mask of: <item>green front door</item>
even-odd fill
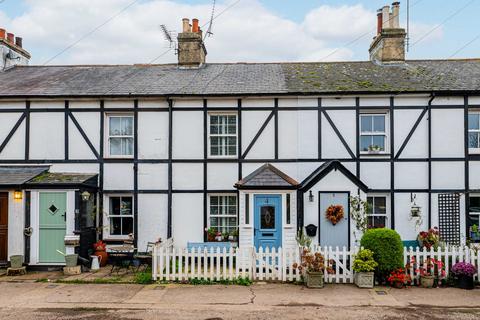
[[[66,232],[66,192],[40,192],[39,211],[39,262],[44,263],[64,263],[65,261],[63,256],[56,251],[59,250],[65,253],[65,247],[64,240]]]

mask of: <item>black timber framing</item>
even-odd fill
[[[168,182],[167,219],[167,238],[172,238],[172,198],[173,176],[173,167],[172,163],[173,149],[172,145],[173,137],[172,138],[173,132],[173,101],[170,99],[168,99],[169,112],[168,115]]]
[[[85,132],[81,126],[78,122],[76,118],[69,109],[68,112],[67,110],[68,114],[73,123],[87,144],[92,152],[98,160],[99,158],[100,160],[100,156]],[[64,140],[68,140],[67,136]],[[134,145],[134,149],[135,151],[135,147]]]
[[[137,247],[138,241],[138,181],[138,100],[134,100],[134,127],[133,125],[134,135],[133,170],[133,200],[134,232],[134,246]]]
[[[69,102],[67,99],[65,102],[64,125],[64,152],[65,154],[64,159],[67,160],[69,159]]]
[[[273,110],[272,111],[268,116],[265,121],[262,125],[257,133],[250,143],[241,157],[243,160],[248,154],[248,153],[255,144],[258,139],[265,129],[273,117],[275,116],[276,112],[277,111]]]
[[[355,117],[356,121],[355,125],[356,137],[356,142],[355,140],[356,146],[356,155],[355,159],[356,165],[356,176],[359,180],[361,176],[360,159],[360,98],[356,96],[355,101]]]
[[[25,191],[24,213],[24,226],[25,230],[29,230],[31,226],[31,191]],[[31,236],[27,235],[24,231],[24,262],[28,264],[30,262],[31,242]]]
[[[138,168],[138,163],[167,163],[169,167],[169,190],[141,190],[137,187],[130,191],[138,194],[145,193],[169,194],[169,232],[171,236],[172,193],[196,193],[200,192],[235,193],[235,190],[208,190],[205,178],[203,190],[172,190],[172,163],[204,163],[204,171],[210,163],[238,163],[238,179],[242,178],[242,163],[287,162],[319,162],[333,160],[339,160],[343,162],[354,162],[357,166],[357,175],[361,176],[359,168],[362,162],[391,162],[391,182],[390,189],[382,190],[369,190],[373,192],[390,192],[392,203],[392,213],[394,209],[394,193],[424,192],[428,194],[428,226],[432,225],[432,193],[449,192],[469,192],[469,161],[480,161],[480,155],[468,155],[468,110],[479,106],[469,106],[468,97],[463,95],[464,105],[431,105],[435,96],[433,94],[427,106],[396,106],[391,102],[389,107],[391,112],[390,124],[394,123],[393,110],[421,110],[420,114],[412,128],[396,154],[390,153],[387,158],[377,158],[359,157],[359,144],[356,140],[356,153],[352,158],[336,159],[323,159],[321,153],[321,114],[323,113],[328,117],[327,110],[355,110],[357,117],[356,125],[357,139],[359,135],[359,123],[358,114],[362,109],[375,110],[385,110],[385,107],[374,106],[370,107],[365,106],[359,107],[360,98],[356,97],[356,107],[326,107],[321,105],[321,98],[318,99],[318,105],[314,107],[284,107],[278,108],[278,97],[273,107],[256,107],[242,108],[242,100],[238,98],[238,106],[233,108],[210,108],[205,105],[201,108],[174,108],[170,99],[168,108],[139,108],[138,104],[132,108],[105,108],[102,99],[99,109],[70,108],[68,99],[65,103],[65,108],[53,109],[39,108],[30,109],[30,101],[25,101],[25,108],[9,108],[0,110],[0,114],[6,112],[17,112],[21,114],[17,122],[0,146],[1,153],[25,119],[26,124],[25,131],[25,160],[0,160],[0,163],[7,164],[15,163],[20,164],[71,163],[94,163],[99,164],[100,175],[99,180],[99,211],[102,212],[103,200],[104,163],[131,163],[133,159],[104,159],[104,112],[120,112],[142,112],[169,112],[169,154],[168,159],[134,159],[134,166]],[[204,159],[173,159],[172,151],[173,113],[178,110],[183,111],[189,110],[216,111],[238,111],[239,135],[238,139],[239,147],[239,159],[208,159],[204,154]],[[64,112],[79,130],[88,145],[88,138],[76,119],[71,112],[100,112],[100,148],[96,159],[69,159],[68,152],[70,147],[66,137],[65,146],[65,160],[55,159],[33,160],[29,159],[30,147],[30,114],[39,112]],[[316,110],[319,115],[318,142],[319,154],[318,158],[298,159],[282,159],[278,157],[278,112],[292,110]],[[464,110],[465,157],[432,157],[432,110],[439,109],[460,109]],[[245,159],[241,156],[242,146],[241,136],[242,118],[241,111],[261,111],[259,110],[272,112],[249,146],[249,151],[253,146],[274,115],[276,123],[276,153],[274,159]],[[398,162],[428,162],[428,189],[394,189],[394,164]],[[448,190],[438,189],[432,189],[432,161],[464,162],[465,185],[463,189]],[[399,158],[426,114],[428,118],[428,158]],[[392,152],[394,145],[394,128],[391,124],[391,140]],[[65,121],[65,134],[69,132],[68,121]],[[466,196],[465,210],[468,215],[468,196]],[[125,190],[104,190],[109,192],[130,192]],[[136,171],[133,179],[139,179]],[[135,132],[136,140],[135,147],[139,142]],[[298,198],[299,207],[302,199]],[[98,224],[102,223],[101,216]],[[392,227],[394,222],[392,214]]]
[[[208,197],[207,191],[208,187],[208,161],[207,163],[208,155],[208,133],[209,129],[208,124],[208,110],[207,112],[208,103],[207,99],[203,99],[203,230],[206,230],[208,223],[208,201],[207,197]],[[203,233],[204,241],[207,241],[207,233],[205,232]]]
[[[277,159],[279,158],[279,153],[278,155],[279,149],[279,145],[278,147],[279,142],[278,131],[278,116],[279,118],[278,112],[279,104],[279,100],[280,99],[276,98],[274,100],[274,113],[275,111],[274,120],[274,158]]]
[[[470,188],[470,184],[469,182],[470,178],[469,169],[469,159],[468,154],[469,156],[468,122],[469,104],[469,100],[468,96],[464,96],[464,153],[465,157],[464,172],[464,187],[466,191],[465,196],[465,221],[468,221],[470,202],[470,193],[468,192]],[[469,228],[468,223],[465,223],[465,233],[469,238]]]
[[[327,120],[337,136],[340,140],[343,145],[353,160],[354,159],[356,158],[355,155],[347,143],[344,137],[343,137],[338,129],[328,114],[325,109],[322,108],[322,111],[326,119]]]
[[[394,106],[395,101],[393,95],[390,99],[389,114],[390,112],[390,146],[391,150],[390,155],[390,196],[391,210],[390,208],[391,215],[390,227],[395,230],[395,191],[394,193],[395,185],[395,170],[394,153],[395,143],[394,136],[395,138]]]
[[[103,214],[104,201],[103,197],[104,193],[104,139],[105,121],[104,100],[100,100],[100,130],[99,137],[100,135],[99,148],[99,157],[100,155],[99,162],[99,187],[98,208],[99,206],[97,223],[100,231],[100,235],[103,239]]]
[[[322,98],[318,98],[317,101],[318,106],[317,111],[317,140],[318,160],[322,160],[322,110],[321,112],[322,106]]]

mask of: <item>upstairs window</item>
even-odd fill
[[[133,156],[134,142],[133,123],[134,123],[132,115],[108,115],[108,148],[109,156],[114,157],[129,157]]]
[[[363,153],[385,153],[387,150],[387,114],[361,114],[360,117],[360,151]]]
[[[209,117],[209,156],[214,157],[236,157],[237,153],[237,116],[234,114],[211,114]]]
[[[468,114],[468,146],[470,151],[479,152],[480,152],[480,112],[472,112]]]
[[[386,206],[387,202],[387,198],[384,196],[368,196],[367,198],[368,208],[367,212],[368,218],[368,229],[379,228],[383,228],[387,227],[387,210]]]

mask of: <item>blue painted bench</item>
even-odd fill
[[[231,242],[197,242],[199,243],[193,242],[187,242],[187,249],[190,253],[191,252],[193,248],[197,253],[200,248],[201,252],[202,252],[206,249],[208,253],[212,250],[217,253],[217,248],[220,248],[221,252],[223,252],[224,248],[228,251],[232,246]]]
[[[404,241],[401,242],[403,242],[403,246],[407,248],[407,249],[411,247],[414,248],[415,248],[420,245],[419,244],[417,240],[408,240]]]

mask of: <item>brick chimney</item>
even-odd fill
[[[23,39],[20,37],[15,37],[14,33],[9,33],[4,29],[0,27],[0,72],[6,69],[18,65],[28,65],[29,61],[31,57],[29,53],[23,48]]]
[[[383,65],[394,64],[401,64],[405,63],[405,44],[406,34],[405,29],[400,27],[399,19],[400,9],[400,2],[394,2],[391,9],[390,6],[385,6],[377,11],[377,34],[374,38],[369,50],[370,54],[370,60],[375,63]]]
[[[204,44],[202,35],[203,33],[199,26],[199,19],[192,19],[192,26],[188,18],[184,18],[182,21],[183,28],[182,32],[178,34],[178,64],[180,68],[198,68],[205,64],[206,60],[207,51]]]

